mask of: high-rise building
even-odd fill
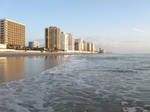
[[[74,51],[74,44],[75,46],[74,36],[73,35],[69,33],[68,36],[68,50],[73,51]]]
[[[6,48],[21,48],[25,47],[25,25],[8,19],[0,19],[0,44],[4,44],[8,47]]]
[[[91,51],[91,43],[89,41],[87,44],[87,51]]]
[[[63,32],[61,32],[61,49],[65,51],[74,51],[74,36],[73,35],[69,33],[70,34]]]
[[[46,43],[45,47],[49,50],[53,51],[56,50],[60,50],[61,49],[60,40],[60,36],[61,32],[60,34],[60,28],[54,27],[49,27],[45,29],[45,45]]]
[[[75,42],[75,50],[82,51],[83,41],[80,39],[76,39]]]
[[[69,35],[67,33],[63,32],[61,32],[61,49],[65,51],[68,51],[68,37]]]
[[[32,48],[39,48],[39,42],[37,41],[32,41],[30,42],[29,43],[29,47]]]
[[[83,40],[83,51],[87,51],[87,41]]]
[[[93,43],[91,43],[91,51],[94,52],[95,52],[95,44]]]

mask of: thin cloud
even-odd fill
[[[146,31],[144,30],[136,27],[132,29],[133,31],[137,32],[141,32],[142,33]]]
[[[149,39],[145,40],[146,39],[140,40],[124,40],[124,41],[116,39],[111,39],[101,36],[90,36],[92,37],[88,37],[89,41],[93,41],[94,40],[95,45],[98,51],[99,47],[100,48],[106,49],[107,51],[115,53],[150,53],[149,48],[150,50],[150,41]]]

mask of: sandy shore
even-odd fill
[[[51,56],[64,55],[79,55],[83,54],[81,55],[90,54],[94,54],[92,53],[63,53],[55,52],[51,53],[47,52],[42,53],[32,52],[0,52],[0,57],[11,57],[24,56]]]

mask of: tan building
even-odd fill
[[[75,50],[80,51],[82,51],[82,46],[83,44],[81,39],[76,39],[75,42]]]
[[[95,44],[93,43],[91,43],[91,51],[94,52],[96,51]]]
[[[91,51],[91,43],[89,41],[87,44],[87,51]]]
[[[75,44],[74,40],[74,36],[72,34],[68,34],[68,50],[73,51],[74,51],[74,44]]]
[[[25,47],[25,25],[8,19],[0,19],[0,44],[6,44],[7,48],[21,48]]]
[[[52,51],[56,50],[60,50],[61,48],[60,41],[60,37],[61,31],[60,33],[60,28],[54,27],[49,27],[45,29],[45,45],[46,43],[45,47],[49,50]]]

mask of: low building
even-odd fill
[[[104,49],[99,48],[99,53],[107,54],[106,53],[108,52]]]
[[[0,44],[0,49],[6,49],[7,48],[6,44]]]
[[[38,41],[30,41],[29,43],[29,47],[32,48],[39,48],[39,44],[40,45]]]

